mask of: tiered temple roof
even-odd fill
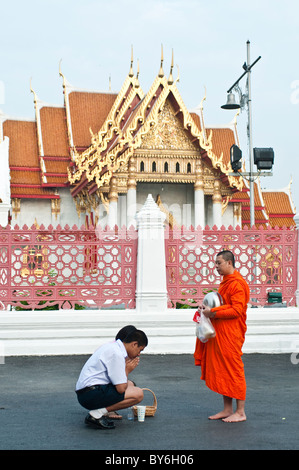
[[[188,111],[179,93],[172,75],[173,62],[168,79],[164,75],[162,58],[160,70],[149,91],[145,95],[140,86],[138,76],[133,75],[132,62],[130,71],[119,93],[86,91],[77,89],[71,86],[60,71],[63,81],[64,106],[49,105],[40,101],[34,91],[35,120],[12,119],[4,116],[1,123],[3,136],[9,136],[9,162],[11,174],[11,197],[20,199],[25,198],[60,198],[57,188],[69,186],[72,196],[77,197],[83,190],[91,195],[99,190],[106,192],[112,175],[120,171],[128,171],[127,162],[142,145],[144,137],[155,129],[162,109],[166,102],[172,107],[175,118],[202,159],[213,170],[217,170],[221,181],[231,190],[231,202],[240,202],[242,207],[242,222],[245,226],[250,224],[249,207],[250,203],[248,183],[241,177],[231,176],[230,155],[230,148],[236,141],[236,131],[234,127],[213,128],[205,126],[202,107],[198,113]],[[294,221],[295,209],[292,202],[290,190],[272,191],[261,191],[259,180],[255,183],[255,215],[256,225],[286,226],[291,227],[295,225]]]

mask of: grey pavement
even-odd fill
[[[8,357],[0,367],[0,450],[94,450],[113,451],[114,455],[121,451],[143,450],[170,451],[221,450],[294,450],[299,448],[299,365],[291,363],[291,355],[248,354],[243,356],[247,381],[247,422],[235,424],[207,420],[209,415],[221,410],[223,398],[208,389],[200,378],[200,368],[194,366],[192,355],[149,355],[144,354],[138,367],[131,375],[138,386],[151,388],[157,396],[158,406],[155,416],[146,418],[144,423],[127,420],[125,409],[121,412],[123,417],[114,430],[107,431],[89,428],[84,423],[86,412],[77,401],[74,389],[77,378],[87,356]],[[145,392],[144,404],[152,404],[152,394]]]

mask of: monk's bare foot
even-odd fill
[[[232,410],[227,411],[225,410],[222,411],[214,415],[210,416],[209,417],[210,420],[217,420],[221,419],[226,418],[232,415]]]
[[[231,415],[223,419],[222,420],[222,421],[227,422],[235,423],[236,422],[241,422],[246,421],[246,417],[245,413],[242,413],[236,412]]]

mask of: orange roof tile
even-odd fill
[[[285,226],[287,227],[291,227],[296,225],[293,218],[295,216],[289,194],[284,191],[263,191],[263,197],[265,202],[266,208],[271,226],[275,227],[276,226],[281,227]]]
[[[44,155],[49,156],[70,156],[68,140],[67,136],[67,132],[66,117],[65,108],[61,107],[50,107],[46,106],[41,108],[40,113],[42,136]]]
[[[294,215],[290,200],[289,194],[283,191],[263,191],[263,197],[265,201],[267,208],[267,212],[274,214],[289,214]]]
[[[234,133],[231,129],[227,128],[206,128],[207,139],[212,131],[212,150],[214,154],[219,158],[223,152],[223,161],[227,166],[230,161],[230,149],[233,144],[235,144],[235,138]]]
[[[199,130],[201,131],[202,129],[201,130],[201,125],[200,118],[198,114],[193,112],[190,112],[190,114]]]
[[[89,129],[91,128],[92,132],[96,133],[100,130],[118,94],[106,93],[82,92],[74,91],[69,94],[69,101],[73,139],[75,147],[80,148],[84,148],[90,145],[91,138]]]
[[[37,134],[36,123],[32,121],[10,120],[6,120],[3,124],[3,135],[9,137],[9,160],[10,166],[25,167],[32,167],[39,168]]]
[[[41,184],[40,175],[40,170],[35,171],[17,170],[11,169],[10,173],[11,177],[11,184],[30,184],[39,185]]]

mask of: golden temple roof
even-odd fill
[[[36,117],[34,121],[5,118],[2,123],[3,135],[9,137],[9,160],[11,171],[11,197],[58,197],[56,187],[68,187],[75,198],[83,189],[91,193],[109,183],[112,175],[121,170],[127,171],[127,162],[136,150],[140,149],[146,135],[157,130],[158,117],[166,103],[170,103],[176,118],[185,134],[204,160],[211,168],[220,172],[220,178],[233,193],[231,201],[241,202],[243,225],[249,225],[249,199],[248,184],[239,177],[230,176],[230,148],[236,141],[234,130],[228,127],[219,128],[205,127],[202,115],[188,111],[182,99],[171,73],[168,79],[164,74],[162,55],[160,70],[146,95],[139,84],[139,77],[133,73],[132,60],[130,70],[119,93],[83,91],[69,85],[62,73],[63,81],[64,106],[54,106],[40,102],[34,92]],[[255,183],[256,225],[293,226],[295,212],[290,199],[286,192],[268,191],[261,191],[259,183]]]

